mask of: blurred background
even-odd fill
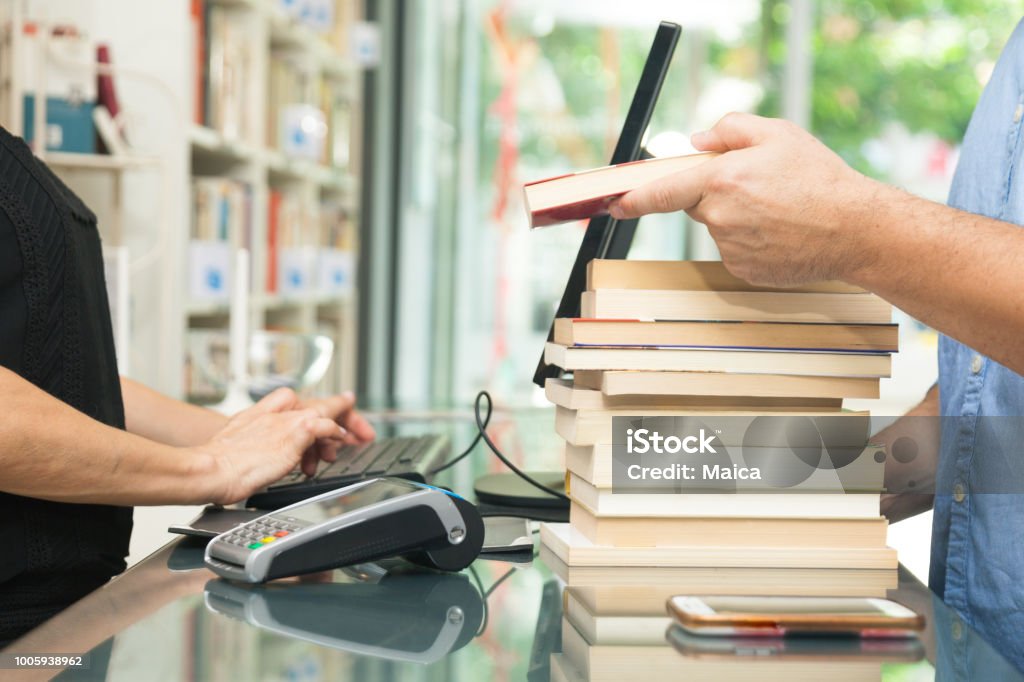
[[[364,406],[467,409],[477,391],[487,388],[501,408],[545,404],[531,377],[585,227],[584,223],[530,233],[520,196],[523,182],[607,164],[658,22],[675,21],[685,29],[645,143],[656,156],[690,152],[689,137],[733,109],[789,118],[808,128],[860,172],[944,202],[972,109],[1024,4],[991,0],[720,0],[716,2],[560,0],[2,0],[4,34],[0,51],[0,124],[22,135],[100,214],[122,372],[175,396],[206,404],[221,402],[234,381],[254,397],[282,383],[317,393],[355,388]],[[916,402],[935,379],[936,334],[901,314],[901,350],[880,400],[851,406],[895,416]],[[642,219],[632,258],[713,259],[718,255],[704,228],[680,214]],[[927,545],[927,517],[897,528]]]
[[[396,147],[395,215],[389,216],[396,245],[392,327],[394,347],[369,350],[362,365],[366,394],[402,402],[426,399],[464,405],[484,386],[504,403],[544,403],[530,379],[585,224],[528,232],[519,189],[522,182],[607,164],[659,19],[682,24],[683,36],[645,143],[657,156],[690,152],[689,133],[707,128],[732,109],[785,117],[804,125],[858,170],[937,201],[944,201],[956,163],[959,145],[975,102],[1022,10],[1021,3],[851,0],[801,1],[722,0],[714,3],[642,2],[437,0],[411,4],[404,13],[379,16],[398,28],[396,62],[386,66],[399,74],[397,134],[388,138]],[[883,400],[871,406],[883,415],[914,402],[935,379],[935,335],[904,318],[903,352],[894,379],[885,383]],[[638,258],[717,258],[717,251],[703,228],[679,214],[642,219],[631,256]],[[373,291],[370,308],[380,314],[389,309]]]

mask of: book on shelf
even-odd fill
[[[224,178],[201,177],[191,180],[191,218],[189,252],[189,293],[193,301],[226,301],[231,289],[232,253],[236,248],[252,248],[252,187],[246,183]]]
[[[648,613],[664,608],[668,598],[679,594],[712,595],[749,595],[754,585],[758,594],[788,596],[844,596],[883,597],[898,585],[898,569],[802,568],[775,568],[755,566],[735,567],[633,567],[568,565],[547,546],[541,543],[538,558],[557,576],[576,590],[581,600],[593,611],[618,614]]]
[[[607,289],[674,290],[737,292],[815,293],[846,293],[865,294],[867,290],[839,281],[824,281],[783,288],[753,285],[731,274],[721,261],[676,260],[670,261],[614,259],[593,259],[587,266],[586,282],[588,290]]]
[[[121,109],[116,87],[110,45],[100,43],[97,47],[96,61],[98,66],[97,81],[97,108],[93,113],[97,131],[96,148],[100,154],[127,154],[127,141],[124,134],[123,123],[118,121]]]
[[[362,4],[359,0],[334,0],[334,17],[333,26],[327,31],[328,39],[332,47],[342,56],[351,57],[353,49],[351,44],[352,40],[351,35],[354,25],[359,21],[361,15],[360,8]]]
[[[293,193],[271,188],[268,198],[267,261],[266,292],[295,295],[313,292],[326,295],[349,293],[355,286],[355,271],[356,229],[349,209],[344,203],[327,199],[318,203],[306,201]]]
[[[695,547],[715,546],[722,547],[799,547],[874,548],[885,547],[888,521],[883,517],[842,519],[801,518],[766,518],[758,517],[736,518],[706,517],[630,517],[598,516],[581,504],[571,504],[570,524],[593,544],[623,547],[650,547],[680,545]]]
[[[855,447],[864,448],[868,442],[869,421],[867,412],[859,411],[838,412],[831,408],[784,407],[776,406],[769,408],[756,404],[743,405],[737,400],[729,410],[720,406],[694,407],[683,409],[647,409],[638,415],[638,410],[573,410],[556,405],[555,424],[556,433],[572,445],[585,446],[613,442],[613,417],[692,417],[694,428],[717,426],[726,429],[715,438],[727,447],[742,445],[747,446],[757,445],[773,447],[784,447],[783,435],[778,435],[773,442],[751,442],[747,430],[756,419],[769,416],[788,417],[808,416],[819,421],[818,427],[827,426],[828,446],[846,448]],[[837,418],[849,421],[836,422]]]
[[[707,492],[679,493],[675,492],[655,493],[614,493],[611,488],[598,488],[571,472],[567,474],[567,491],[573,502],[599,517],[652,518],[692,517],[699,518],[760,518],[877,519],[880,514],[880,493],[861,492],[849,493],[814,492],[775,493],[757,492],[719,493]]]
[[[891,369],[891,359],[888,354],[807,352],[661,348],[655,349],[586,347],[571,347],[550,342],[545,345],[545,362],[567,371],[586,370],[627,370],[685,372],[720,372],[750,374],[789,374],[803,376],[828,376],[874,378],[889,377]]]
[[[195,240],[228,242],[238,247],[251,248],[252,226],[252,189],[249,184],[232,179],[216,177],[198,177],[192,179],[192,211],[191,238]]]
[[[800,491],[837,492],[881,492],[884,485],[884,446],[869,444],[855,460],[843,467],[841,473],[831,469],[820,469],[798,486]],[[613,444],[607,443],[580,446],[566,443],[564,457],[565,469],[598,488],[611,488],[613,484]],[[792,456],[787,446],[782,448],[746,448],[736,451],[743,456],[745,461],[758,462],[770,461],[775,458],[785,460]]]
[[[202,41],[202,48],[197,47],[197,56],[202,55],[202,70],[195,76],[203,83],[202,104],[203,108],[202,125],[211,128],[230,140],[252,141],[256,139],[252,95],[255,85],[255,44],[251,38],[250,19],[244,10],[206,0],[203,5],[197,31]]]
[[[740,406],[749,409],[759,408],[789,410],[839,411],[842,407],[842,398],[764,397],[733,395],[709,395],[693,394],[671,395],[631,395],[609,396],[598,390],[579,387],[569,380],[552,378],[545,381],[545,398],[554,405],[573,410],[600,410],[633,411],[637,414],[644,414],[653,410],[667,411],[674,410],[703,410],[720,409],[728,411]]]
[[[267,293],[279,293],[287,295],[297,295],[311,290],[315,274],[316,245],[318,224],[312,207],[295,195],[273,188],[269,193],[268,204],[268,235],[267,244],[268,274]]]
[[[268,149],[277,150],[281,147],[282,124],[281,111],[283,103],[293,101],[292,90],[301,87],[291,59],[286,52],[272,50],[267,61],[267,70],[268,76],[267,91],[265,143]]]
[[[892,306],[873,294],[802,293],[754,291],[724,292],[708,291],[619,289],[597,289],[584,292],[581,298],[581,317],[607,319],[674,320],[701,320],[759,322],[810,322],[840,324],[891,324]]]
[[[271,189],[268,193],[267,230],[266,273],[265,291],[270,294],[278,292],[278,251],[281,216],[281,203],[284,195],[279,190]]]
[[[319,221],[319,245],[323,248],[345,251],[352,251],[356,250],[357,235],[352,214],[345,202],[326,200],[320,203],[318,215]]]
[[[873,569],[895,569],[898,565],[896,551],[881,544],[874,547],[820,547],[747,545],[743,546],[687,545],[647,547],[627,547],[595,544],[570,524],[542,523],[540,527],[540,541],[565,563],[574,566],[657,567],[661,566],[722,568],[755,566],[768,568]]]
[[[272,51],[268,63],[267,117],[266,143],[268,148],[281,151],[288,156],[300,158],[313,162],[323,162],[327,132],[326,114],[322,108],[322,76],[312,64],[289,51]]]
[[[898,348],[898,324],[846,325],[822,323],[799,323],[732,321],[649,321],[617,319],[560,318],[555,320],[553,342],[567,346],[715,348],[759,350],[799,350],[870,352],[896,352]]]
[[[351,293],[355,289],[356,269],[355,265],[356,239],[356,231],[351,213],[343,202],[322,201],[318,209],[319,233],[318,245],[316,287],[319,293],[326,295]]]
[[[321,89],[321,101],[327,125],[327,135],[323,163],[334,168],[348,168],[352,160],[352,133],[353,103],[350,99],[349,90],[337,81],[323,79]]]
[[[693,168],[719,154],[705,153],[641,160],[548,178],[526,184],[523,189],[526,209],[532,229],[574,220],[580,220],[607,213],[608,208],[613,200],[632,190],[657,179]]]
[[[784,374],[753,374],[700,371],[622,371],[576,370],[573,376],[574,386],[586,389],[598,390],[608,397],[625,397],[690,395],[772,397],[805,397],[819,399],[878,398],[880,389],[879,379],[875,378],[788,375]]]

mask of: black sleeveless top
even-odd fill
[[[43,163],[37,160],[23,141],[0,128],[0,364],[62,401],[104,424],[124,429],[124,412],[117,370],[96,217]],[[0,492],[0,642],[16,638],[124,570],[132,524],[132,508],[49,502]],[[73,486],[76,472],[67,470],[67,479]]]

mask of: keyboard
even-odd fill
[[[320,462],[317,471],[310,478],[297,469],[264,490],[253,495],[246,501],[246,506],[261,509],[272,510],[304,500],[315,495],[363,480],[383,476],[393,476],[426,483],[432,470],[443,463],[449,452],[449,442],[447,436],[432,434],[422,436],[381,438],[366,444],[345,446],[339,449],[335,462]]]

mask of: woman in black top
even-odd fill
[[[132,504],[236,503],[301,463],[311,473],[319,459],[332,459],[339,443],[373,439],[369,425],[354,412],[351,394],[302,403],[291,390],[280,390],[230,420],[213,412],[170,399],[118,376],[95,215],[19,140],[0,127],[0,414],[0,619],[0,647],[45,620],[124,569],[132,523]]]

